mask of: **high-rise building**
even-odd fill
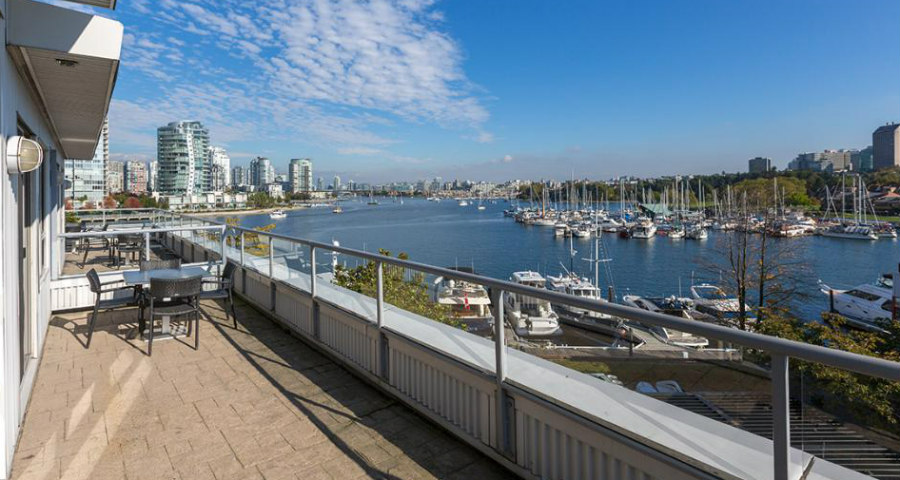
[[[147,167],[145,163],[141,161],[132,161],[125,162],[124,171],[124,190],[131,193],[138,194],[146,193],[148,189],[148,180]]]
[[[749,167],[749,173],[763,173],[767,172],[771,170],[771,159],[763,157],[756,157],[748,161]]]
[[[240,166],[232,168],[231,181],[231,185],[233,189],[239,189],[247,184],[247,172],[245,168]]]
[[[318,177],[316,184],[316,190],[319,191],[323,191],[325,190],[324,185],[324,180],[322,177]]]
[[[873,166],[874,170],[878,170],[891,167],[900,166],[900,123],[895,123],[882,126],[874,131],[872,136],[873,158]]]
[[[158,129],[157,157],[158,161],[158,190],[163,193],[170,194],[191,194],[207,192],[211,190],[211,169],[208,152],[209,144],[209,131],[199,121],[181,121],[171,123]]]
[[[108,119],[104,119],[97,146],[92,159],[65,159],[64,164],[64,175],[66,180],[65,197],[76,200],[92,201],[95,205],[102,201],[107,192],[107,171],[109,160],[109,134]]]
[[[210,146],[208,152],[211,169],[211,186],[212,190],[218,192],[223,191],[231,185],[231,176],[230,159],[224,149],[220,147]]]
[[[852,169],[855,171],[864,173],[874,171],[873,152],[873,146],[868,146],[862,150],[854,153],[851,156]]]
[[[106,190],[108,194],[118,193],[124,191],[125,187],[124,182],[124,166],[123,162],[117,161],[110,161],[107,163],[106,178]]]
[[[148,174],[148,187],[149,191],[154,192],[158,191],[158,161],[154,160],[150,162],[150,166]]]
[[[96,147],[94,159],[67,159],[64,163],[64,171],[66,182],[65,197],[74,201],[89,201],[97,205],[102,201],[106,193],[106,180],[103,141],[103,137]]]
[[[333,183],[332,186],[334,191],[336,192],[341,190],[341,180],[339,176],[335,175],[333,179]]]
[[[249,184],[259,187],[275,182],[275,171],[269,159],[264,157],[257,157],[251,160],[249,168]]]
[[[290,188],[292,193],[305,192],[309,192],[313,190],[312,170],[312,162],[308,159],[291,159],[289,166],[289,180]]]
[[[843,171],[851,168],[851,159],[853,152],[849,150],[826,150],[823,152],[813,152],[801,153],[792,161],[788,164],[788,169],[793,170],[827,171],[830,172]]]

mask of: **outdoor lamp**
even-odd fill
[[[38,168],[41,164],[43,160],[43,152],[41,146],[36,142],[21,136],[13,136],[8,139],[7,144],[6,159],[8,174],[19,174],[29,172]]]

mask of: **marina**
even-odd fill
[[[725,236],[733,234],[733,226],[725,222],[710,222],[704,239],[692,240],[672,235],[674,228],[659,229],[656,235],[643,239],[626,238],[616,234],[625,224],[613,205],[608,219],[587,221],[595,233],[585,237],[554,235],[556,219],[538,218],[529,225],[514,221],[514,201],[482,202],[483,210],[477,210],[475,202],[461,201],[444,202],[421,198],[407,198],[404,203],[382,201],[376,210],[365,204],[372,199],[341,201],[342,215],[333,215],[331,209],[317,208],[288,211],[287,218],[277,221],[275,232],[285,234],[301,234],[320,241],[339,241],[343,245],[368,251],[384,248],[394,253],[406,252],[413,260],[437,264],[470,267],[487,276],[508,280],[515,272],[533,271],[543,277],[550,288],[557,288],[561,276],[571,275],[599,288],[590,294],[608,298],[611,286],[614,300],[620,302],[625,295],[658,298],[692,299],[696,311],[724,318],[734,314],[734,300],[702,299],[703,284],[722,285],[722,277],[710,271],[709,262],[722,256],[715,248]],[[851,289],[857,285],[874,283],[897,254],[897,239],[883,237],[876,241],[863,242],[818,235],[803,235],[771,239],[778,242],[789,242],[809,271],[808,279],[797,288],[803,295],[790,306],[793,313],[806,320],[818,320],[830,306],[828,295],[822,295],[819,280],[837,290]],[[569,312],[555,311],[565,333],[552,341],[572,345],[595,343],[579,335],[570,339],[568,324],[580,321]],[[577,328],[604,332],[611,343],[617,327],[607,319],[587,318]],[[240,215],[242,227],[257,227],[274,223],[267,215]],[[355,259],[341,258],[349,266],[355,265]],[[571,272],[562,272],[565,264]]]

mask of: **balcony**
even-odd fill
[[[108,471],[113,478],[142,472],[152,477],[222,478],[224,465],[240,466],[240,475],[309,478],[315,475],[462,478],[519,477],[556,479],[623,478],[801,478],[818,479],[897,478],[898,455],[868,433],[854,435],[831,416],[798,404],[790,395],[789,357],[895,380],[900,379],[898,364],[550,292],[365,252],[220,224],[201,218],[152,211],[146,255],[174,255],[214,273],[224,257],[237,265],[236,290],[241,299],[237,332],[224,322],[221,305],[205,304],[210,320],[202,325],[199,352],[177,340],[165,342],[147,358],[141,341],[127,340],[123,332],[137,321],[134,311],[108,315],[90,350],[83,349],[84,313],[61,313],[90,306],[92,300],[80,271],[52,281],[53,318],[38,379],[14,465],[17,478],[77,478],[84,471],[93,479]],[[495,316],[507,291],[771,352],[773,371],[754,374],[762,391],[647,396],[569,369],[510,347],[504,327],[484,338],[387,304],[380,278],[391,269],[454,278],[490,287]],[[375,294],[356,293],[333,284],[330,264],[332,252],[375,264],[379,278]],[[121,279],[121,268],[101,273],[106,281]],[[686,349],[671,360],[696,354]],[[140,455],[130,454],[135,441]]]
[[[353,375],[333,361],[290,335],[243,301],[237,305],[238,331],[226,320],[221,306],[211,302],[202,305],[211,318],[202,326],[200,348],[196,351],[177,340],[154,342],[153,356],[146,356],[143,341],[125,339],[125,330],[136,322],[136,310],[103,313],[89,349],[84,349],[85,313],[57,314],[52,318],[40,370],[14,461],[13,479],[102,478],[264,479],[301,478],[506,478],[507,474],[495,463]]]

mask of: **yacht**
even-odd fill
[[[685,237],[689,239],[699,240],[703,240],[708,238],[708,233],[706,229],[700,225],[694,225],[686,229],[685,233]]]
[[[836,225],[821,231],[821,235],[829,237],[864,240],[877,240],[878,236],[871,227],[864,225]]]
[[[590,226],[585,225],[581,225],[576,228],[572,230],[572,235],[577,238],[590,238],[592,234],[592,230]]]
[[[332,213],[337,214],[343,213],[343,210],[341,206],[340,205],[336,205],[332,210]]]
[[[554,225],[554,235],[559,237],[568,236],[569,230],[569,226],[565,223],[560,221]]]
[[[674,227],[673,229],[668,232],[668,237],[674,239],[681,239],[685,237],[686,233],[683,227]]]
[[[468,201],[464,199],[460,199],[458,202],[458,206],[463,207],[465,207],[469,205]]]
[[[631,238],[642,239],[649,239],[655,236],[657,231],[657,227],[652,223],[642,223],[637,225],[632,229],[631,234]]]
[[[557,311],[561,322],[605,334],[616,334],[623,323],[622,319],[607,314],[561,304],[554,304],[553,308]],[[602,297],[602,292],[585,278],[579,277],[573,273],[567,271],[557,276],[547,276],[549,290],[567,294],[577,297],[602,302],[606,302]]]
[[[271,219],[283,219],[287,216],[285,212],[280,209],[277,209],[272,211],[269,215]]]
[[[505,297],[505,310],[506,321],[514,330],[516,334],[523,337],[534,336],[549,336],[561,334],[557,313],[553,311],[549,301],[510,292]],[[539,273],[531,271],[513,272],[510,281],[523,285],[538,288],[546,288],[546,280]]]
[[[555,227],[557,222],[553,218],[545,217],[536,217],[532,219],[531,224],[537,226],[546,226]]]
[[[712,316],[728,326],[736,326],[739,320],[740,310],[740,305],[738,299],[733,297],[729,297],[720,287],[709,284],[692,285],[690,289],[692,299],[698,311]],[[747,324],[752,324],[756,322],[755,315],[749,306],[745,304],[744,308]]]
[[[690,299],[678,298],[674,296],[653,298],[634,295],[626,295],[621,298],[623,304],[653,312],[665,314],[696,321],[705,315],[695,310]],[[662,342],[680,347],[701,348],[708,346],[709,342],[706,338],[683,332],[658,326],[643,326]],[[710,320],[707,314],[703,320]]]
[[[494,319],[490,310],[491,302],[487,291],[483,286],[464,281],[440,277],[436,281],[439,285],[436,292],[436,303],[450,307],[450,319],[459,322],[468,332],[479,333],[489,332],[493,328]],[[449,267],[449,269],[467,273],[475,273],[473,269],[465,267]]]
[[[833,311],[846,318],[848,324],[857,328],[877,332],[884,332],[882,328],[878,326],[878,322],[890,319],[892,312],[893,293],[892,288],[892,279],[888,276],[883,276],[879,281],[873,284],[863,284],[851,289],[845,290],[833,289],[820,282],[820,290],[827,296],[831,296],[833,291]]]

